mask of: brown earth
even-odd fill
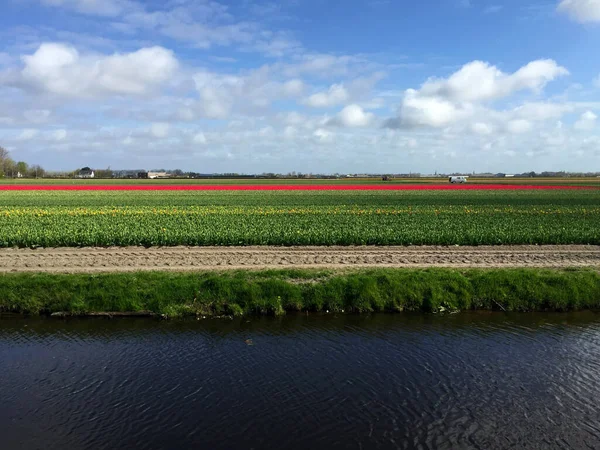
[[[433,267],[488,268],[511,267],[547,267],[551,268],[582,267],[600,268],[600,246],[510,246],[446,247],[423,246],[419,247],[167,247],[143,248],[139,247],[109,248],[56,248],[34,249],[0,249],[0,272],[51,272],[74,273],[121,272],[160,270],[174,271],[281,268],[318,268]]]

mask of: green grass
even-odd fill
[[[64,246],[193,245],[411,245],[600,244],[600,190],[553,191],[410,191],[262,192],[0,192],[0,247]]]
[[[406,269],[378,269],[341,272],[321,270],[246,271],[217,273],[167,273],[155,272],[93,275],[33,274],[8,274],[0,276],[0,311],[36,314],[59,312],[81,313],[150,311],[172,317],[192,315],[280,315],[286,312],[337,312],[356,313],[409,311],[428,312],[474,310],[531,311],[563,311],[600,308],[600,276],[596,271],[579,269],[575,270],[504,269],[498,270]]]

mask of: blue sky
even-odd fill
[[[83,166],[122,168],[181,168],[205,172],[387,172],[571,170],[576,171],[600,170],[600,4],[600,0],[425,0],[421,1],[353,0],[211,1],[199,0],[4,0],[0,6],[0,144],[15,158],[61,171]]]

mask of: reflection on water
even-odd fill
[[[100,320],[0,319],[0,440],[2,449],[118,449],[141,448],[265,449],[310,448],[378,449],[397,448],[600,448],[600,315],[591,312],[572,314],[462,314],[442,317],[417,315],[329,316],[289,316],[282,319],[206,320],[202,321]]]

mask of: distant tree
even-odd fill
[[[22,176],[26,176],[26,175],[28,171],[28,165],[27,163],[23,161],[20,161],[16,163],[16,168],[17,172],[21,174]]]
[[[3,178],[7,173],[6,168],[6,164],[8,164],[8,160],[10,160],[9,155],[9,151],[1,146],[0,147],[0,178]]]
[[[12,159],[8,157],[2,161],[2,169],[6,177],[7,176],[12,177],[16,175],[16,162]]]
[[[179,177],[183,176],[184,174],[183,170],[179,169],[176,169],[172,171],[172,173],[173,175]]]
[[[39,165],[34,165],[29,168],[28,176],[31,177],[36,178],[40,178],[44,176],[45,174],[45,170]]]
[[[95,177],[98,178],[113,178],[114,174],[109,165],[108,169],[101,169],[95,170]]]

